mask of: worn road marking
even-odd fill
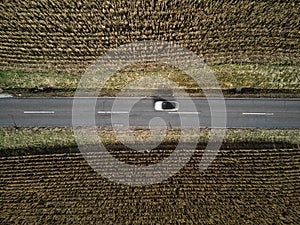
[[[24,114],[53,114],[56,112],[54,111],[24,111]]]
[[[199,112],[167,112],[170,114],[182,114],[193,115],[197,115],[201,113]]]
[[[270,116],[275,114],[273,113],[260,113],[255,112],[251,113],[241,113],[244,115],[263,115]]]
[[[108,111],[97,111],[97,114],[127,114],[130,112],[122,111],[114,111],[116,112]]]
[[[124,127],[124,124],[113,124],[114,127]]]

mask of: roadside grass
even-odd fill
[[[300,89],[300,65],[279,65],[265,64],[243,63],[240,64],[222,64],[214,66],[212,68],[223,89],[241,87],[249,87],[263,89]]]
[[[73,134],[72,130],[68,128],[60,128],[56,127],[48,128],[12,128],[9,127],[5,128],[0,128],[0,155],[19,155],[51,153],[53,151],[58,148],[64,148],[64,151],[68,152],[67,148],[68,149],[73,149],[77,147]]]
[[[2,127],[0,130],[0,156],[26,155],[37,154],[62,153],[75,152],[79,152],[75,139],[72,128],[68,127],[25,128],[8,128]],[[266,129],[228,129],[225,136],[222,147],[224,149],[242,149],[283,148],[300,148],[300,130],[288,130]],[[121,142],[117,139],[114,131],[108,128],[98,128],[98,133],[102,143],[112,149],[124,149]],[[174,147],[179,140],[180,136],[180,130],[168,130],[162,144],[159,146],[167,149]],[[210,135],[210,129],[203,128],[194,134],[199,136],[198,140],[200,144],[201,148],[205,147]],[[145,142],[149,136],[149,131],[141,129],[134,129],[134,134],[141,143]]]
[[[39,87],[45,87],[58,88],[65,89],[76,88],[81,76],[80,74],[59,73],[37,72],[16,71],[0,70],[0,80],[1,86],[0,88],[8,90],[11,89],[29,89]]]
[[[300,65],[278,65],[250,63],[241,63],[239,64],[225,64],[215,65],[210,67],[218,81],[220,86],[224,91],[224,95],[229,94],[225,90],[245,87],[263,90],[267,92],[280,93],[285,89],[284,93],[296,94],[300,95]],[[189,93],[203,95],[199,86],[189,76],[178,69],[167,65],[152,63],[146,64],[136,64],[125,68],[117,72],[107,80],[102,91],[98,94],[112,96],[119,95],[122,88],[129,85],[129,91],[124,95],[132,95],[136,89],[138,94],[142,91],[147,96],[145,89],[160,86],[164,87],[159,79],[152,79],[142,82],[140,87],[136,86],[132,82],[143,77],[149,76],[153,78],[160,77],[170,80],[174,82]],[[60,96],[73,96],[76,90],[78,84],[81,78],[82,74],[35,72],[0,70],[0,88],[9,93],[19,96],[52,96],[56,94]],[[91,89],[99,87],[99,81],[90,81]]]

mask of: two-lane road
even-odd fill
[[[160,117],[165,120],[167,125],[174,126],[180,126],[180,117],[189,121],[189,118],[198,117],[200,122],[201,127],[211,127],[211,114],[209,105],[207,99],[203,98],[194,98],[193,101],[196,107],[196,111],[190,111],[186,99],[177,99],[180,106],[179,112],[156,112],[153,107],[154,99],[150,98],[145,98],[136,103],[130,112],[127,107],[137,98],[126,98],[118,99],[119,103],[115,111],[113,105],[115,98],[98,98],[93,111],[87,114],[94,115],[97,126],[111,126],[112,122],[111,117],[117,118],[119,127],[123,125],[122,120],[128,118],[130,119],[129,124],[132,126],[148,126],[150,121],[155,117]],[[249,127],[258,128],[300,128],[300,99],[225,99],[227,122],[227,127],[245,128]],[[30,126],[72,126],[72,114],[73,98],[4,98],[0,100],[0,126],[15,126],[19,127]],[[91,98],[85,98],[81,100],[84,108],[95,100]],[[81,124],[84,125],[93,125],[91,124]],[[194,125],[191,120],[191,126]]]

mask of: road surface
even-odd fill
[[[191,121],[191,126],[195,125],[192,118],[198,117],[200,122],[200,127],[211,127],[211,114],[208,102],[205,98],[194,98],[193,101],[196,107],[196,111],[191,111],[184,98],[178,100],[180,106],[179,112],[158,112],[153,109],[154,98],[146,98],[141,100],[135,104],[131,111],[128,110],[128,105],[138,99],[134,98],[128,98],[116,99],[121,103],[117,105],[117,111],[112,108],[115,98],[97,98],[95,109],[91,111],[87,106],[95,100],[91,98],[81,98],[83,111],[88,110],[88,114],[94,116],[97,126],[112,126],[111,116],[117,119],[112,123],[119,123],[114,125],[120,126],[124,125],[122,121],[129,117],[129,126],[148,126],[150,121],[155,117],[159,117],[163,119],[168,126],[180,126],[180,118],[185,118],[186,121]],[[300,99],[225,99],[226,107],[227,124],[226,127],[233,128],[300,128]],[[4,127],[13,126],[19,127],[36,126],[72,126],[72,112],[73,98],[2,98],[0,101],[0,126]],[[87,115],[83,115],[83,125],[93,125],[91,124],[84,124],[84,117]]]

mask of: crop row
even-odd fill
[[[197,180],[196,185],[200,183],[205,184],[211,184],[218,180],[219,184],[230,186],[239,179],[243,179],[243,182],[239,183],[239,187],[243,188],[252,185],[253,188],[260,185],[264,186],[289,184],[299,182],[299,150],[273,151],[274,155],[267,154],[270,153],[263,150],[259,153],[254,151],[252,156],[248,155],[246,157],[239,151],[238,155],[221,153],[209,167],[206,173],[207,177],[203,176],[197,172],[201,155],[195,156],[177,176],[186,181]],[[7,189],[22,188],[29,186],[35,183],[39,188],[39,182],[50,184],[62,180],[70,182],[68,186],[79,182],[84,176],[86,184],[93,184],[94,180],[101,179],[101,176],[97,175],[88,165],[81,155],[75,154],[50,155],[40,156],[18,157],[1,158],[1,182],[6,183]],[[95,155],[91,154],[88,160],[97,160],[100,155]],[[113,165],[107,164],[107,170],[115,171]],[[133,157],[125,154],[123,158]],[[205,179],[199,181],[199,176]],[[292,190],[296,186],[290,186]],[[172,164],[169,168],[172,169]]]
[[[263,224],[276,223],[289,224],[295,224],[297,219],[297,211],[299,204],[300,164],[298,149],[263,149],[259,150],[222,150],[208,169],[203,172],[199,172],[198,167],[201,154],[196,152],[189,163],[175,175],[161,183],[146,187],[131,187],[118,184],[108,180],[92,170],[80,153],[6,157],[0,158],[0,203],[1,207],[0,222],[6,224],[19,224],[24,222],[34,224],[61,224],[65,223],[86,224],[171,224],[177,222],[196,224],[220,224],[225,223],[236,224],[241,221],[245,224],[253,222]],[[94,153],[90,153],[88,158],[95,158]]]
[[[38,68],[46,70],[71,70],[75,72],[82,72],[87,65],[100,56],[107,50],[126,43],[148,39],[172,41],[188,48],[199,55],[203,55],[207,62],[212,64],[217,63],[249,61],[254,62],[291,63],[299,63],[299,34],[298,1],[281,1],[268,4],[262,1],[253,2],[249,0],[239,1],[235,0],[217,1],[210,0],[188,1],[158,1],[153,0],[141,1],[105,1],[101,3],[97,1],[80,1],[76,3],[70,0],[64,1],[21,1],[17,1],[0,3],[0,17],[2,22],[0,30],[0,67],[5,68],[19,68],[23,69]]]

